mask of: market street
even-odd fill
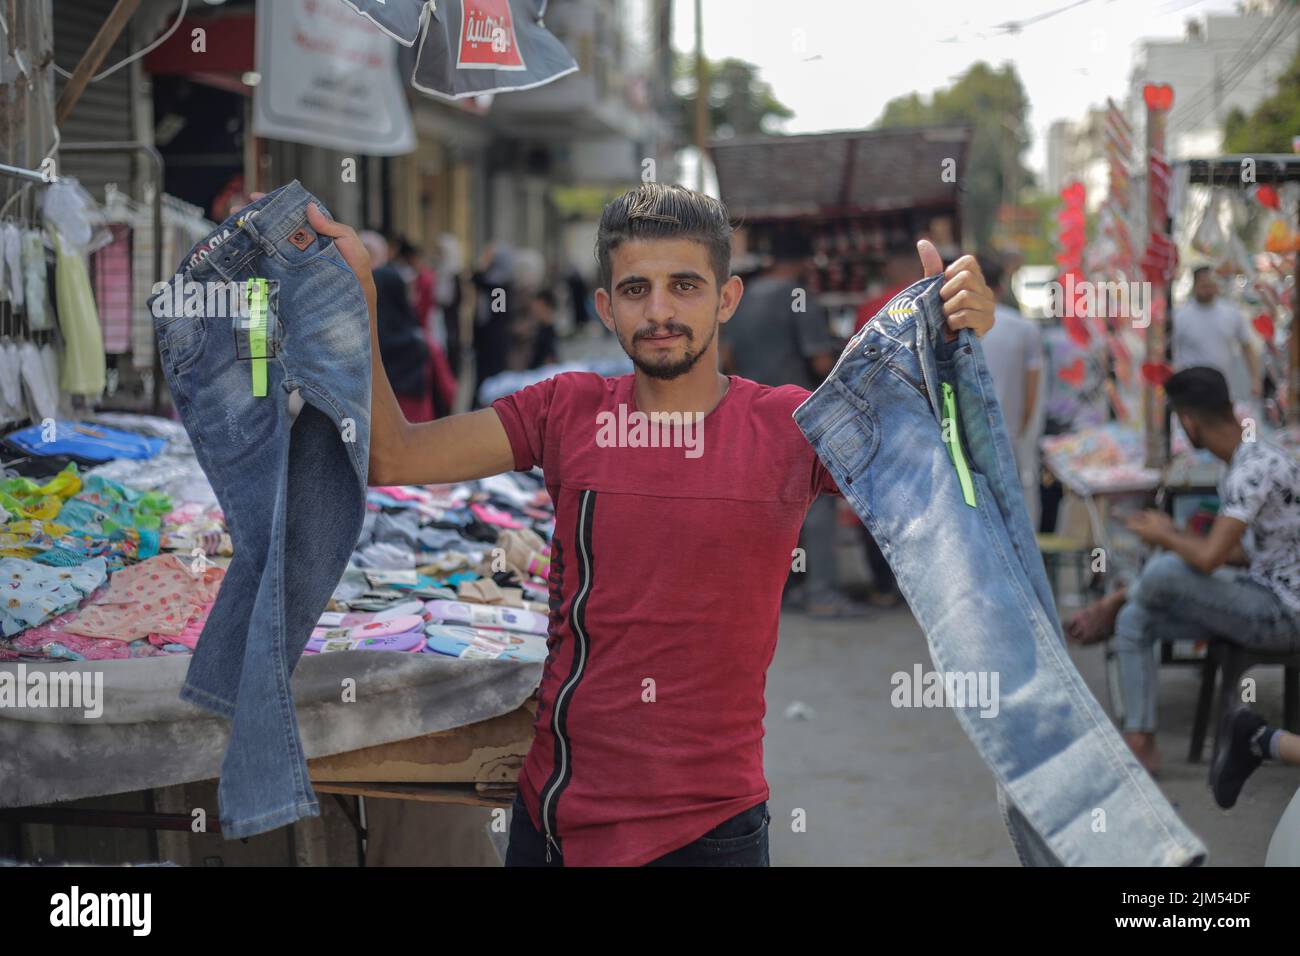
[[[1017,865],[998,811],[993,780],[953,716],[939,708],[894,708],[889,701],[893,672],[932,667],[922,633],[906,609],[876,612],[862,621],[815,621],[796,613],[783,613],[778,650],[768,675],[765,762],[770,791],[772,865]],[[1161,787],[1181,816],[1208,847],[1211,865],[1259,866],[1274,828],[1300,780],[1294,768],[1265,766],[1252,777],[1233,811],[1217,809],[1206,784],[1207,763],[1188,764],[1186,755],[1199,680],[1199,667],[1170,666],[1160,668]],[[1070,648],[1071,656],[1098,699],[1105,702],[1104,653],[1100,648]],[[1259,709],[1270,719],[1281,718],[1281,670],[1262,667],[1250,673],[1258,681]],[[801,702],[813,711],[810,719],[789,719],[784,714],[792,702]],[[796,807],[806,810],[807,832],[791,833],[791,814]]]

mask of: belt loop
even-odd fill
[[[264,253],[270,254],[274,249],[274,245],[257,227],[256,218],[242,218],[239,221],[239,229],[247,233]],[[263,207],[259,212],[263,211],[267,207]]]

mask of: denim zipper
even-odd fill
[[[944,419],[951,422],[951,428],[944,429],[944,440],[947,445],[959,478],[965,503],[972,507],[977,507],[972,477],[962,449],[957,431],[958,423],[954,390],[945,380],[941,385],[943,396]]]

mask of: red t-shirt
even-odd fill
[[[676,431],[654,448],[633,428],[615,431],[636,409],[632,374],[608,379],[592,373],[564,373],[493,402],[513,447],[516,470],[541,466],[556,509],[550,580],[549,655],[544,668],[534,741],[520,774],[520,793],[535,827],[554,835],[567,865],[641,865],[692,842],[722,822],[768,798],[762,763],[765,674],[775,650],[782,592],[807,509],[818,493],[839,491],[790,416],[809,393],[795,386],[771,388],[733,375],[723,400],[703,420],[702,435]]]

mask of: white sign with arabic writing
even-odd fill
[[[366,155],[394,155],[412,152],[415,144],[410,112],[396,65],[396,47],[382,31],[333,0],[257,0],[257,66],[260,79],[254,94],[254,131],[257,136],[355,152]]]

